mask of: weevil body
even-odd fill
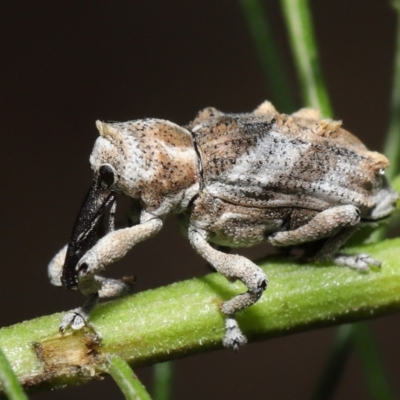
[[[123,257],[135,244],[152,236],[160,230],[167,214],[180,214],[182,223],[195,250],[229,280],[241,280],[249,290],[224,303],[221,310],[226,316],[224,346],[236,349],[247,341],[235,319],[235,313],[255,303],[266,289],[267,277],[261,269],[245,257],[220,252],[210,244],[232,247],[247,247],[266,241],[276,246],[304,248],[304,258],[312,260],[328,260],[362,270],[380,263],[367,255],[343,255],[338,250],[360,225],[388,218],[399,195],[389,187],[383,173],[389,162],[384,155],[368,150],[356,137],[341,128],[340,122],[320,119],[317,110],[303,109],[291,115],[279,114],[269,102],[265,102],[251,114],[225,114],[212,108],[205,109],[185,128],[167,121],[150,119],[118,123],[97,123],[100,135],[95,144],[90,160],[94,175],[93,184],[79,215],[68,245],[55,256],[49,266],[49,276],[53,284],[79,290],[90,298],[85,305],[67,314],[62,320],[60,329],[83,327],[98,298],[119,296],[129,291],[129,282],[104,278],[98,275],[105,267]],[[114,231],[112,222],[107,234],[95,243],[95,232],[105,208],[110,203],[115,210],[115,194],[124,194],[132,199],[132,215],[140,214],[134,226]]]

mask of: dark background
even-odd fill
[[[91,180],[88,158],[96,135],[95,120],[126,120],[147,117],[165,118],[183,124],[192,119],[198,110],[206,106],[213,106],[228,112],[250,111],[265,99],[273,100],[237,1],[97,1],[81,1],[55,2],[2,1],[0,5],[0,57],[1,135],[0,150],[2,191],[1,196],[0,326],[5,326],[38,316],[69,309],[81,304],[84,299],[79,294],[51,287],[46,277],[46,265],[53,255],[68,239],[74,220]],[[380,151],[388,122],[396,19],[388,0],[319,0],[312,3],[322,62],[336,116],[373,149]],[[236,354],[229,351],[220,351],[177,361],[173,399],[203,398],[214,399],[306,399],[312,391],[335,334],[332,328],[249,345]],[[179,234],[175,220],[171,219],[157,237],[137,246],[125,259],[109,271],[116,276],[132,273],[138,276],[137,291],[144,290],[206,273],[205,263]],[[391,382],[399,395],[400,316],[380,318],[372,323]],[[38,399],[94,398],[98,399],[123,398],[109,378],[104,381],[53,393],[40,393],[31,396]],[[336,399],[369,398],[360,363],[353,354],[338,391]],[[292,78],[291,84],[299,106],[300,100],[278,1],[264,2]],[[136,370],[149,388],[151,383],[150,368]],[[258,247],[252,257],[262,255],[264,251]]]

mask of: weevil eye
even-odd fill
[[[116,178],[116,174],[114,169],[111,165],[107,164],[104,164],[100,166],[99,171],[99,175],[102,181],[105,185],[108,188],[112,186],[115,182]]]

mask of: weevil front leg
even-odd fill
[[[215,249],[207,242],[208,236],[206,231],[192,227],[189,228],[189,239],[194,249],[220,273],[230,280],[240,279],[246,285],[248,291],[233,298],[223,303],[221,310],[226,316],[225,329],[225,335],[223,341],[224,346],[238,350],[239,346],[243,345],[248,341],[242,332],[235,318],[235,313],[252,305],[260,298],[267,285],[267,277],[262,269],[246,258],[238,255],[224,253]]]
[[[130,278],[116,279],[106,278],[96,274],[94,277],[100,287],[98,294],[98,299],[113,298],[120,297],[130,292],[133,286],[133,280]],[[62,275],[68,247],[68,243],[53,257],[48,266],[48,276],[51,284],[58,287],[62,287]],[[114,202],[110,210],[109,223],[107,235],[115,230],[115,222],[116,202]],[[136,224],[140,223],[140,213],[136,208],[131,211],[132,216],[134,213],[135,222]]]
[[[106,278],[98,275],[94,275],[93,279],[98,285],[99,291],[89,295],[89,297],[85,303],[81,306],[68,312],[62,319],[59,329],[62,333],[69,327],[74,330],[80,330],[86,325],[90,315],[100,299],[110,299],[124,296],[131,292],[134,283],[134,279],[123,279],[119,280]]]
[[[112,231],[98,241],[80,260],[77,265],[78,277],[78,288],[81,292],[89,297],[88,301],[82,306],[66,314],[62,320],[60,327],[62,331],[69,327],[73,329],[81,329],[86,323],[90,313],[97,303],[99,298],[105,298],[116,297],[125,294],[132,287],[130,282],[109,279],[99,276],[98,273],[105,269],[108,265],[120,259],[136,244],[149,238],[157,233],[161,229],[163,224],[162,219],[145,212],[142,212],[140,224],[127,228]]]
[[[113,279],[107,278],[97,275],[92,278],[99,283],[99,291],[89,296],[89,298],[84,304],[84,305],[68,312],[63,318],[60,324],[60,331],[64,331],[67,327],[71,327],[74,330],[79,330],[85,325],[91,311],[97,304],[99,299],[109,299],[123,296],[131,292],[133,285],[133,279],[126,278],[120,279]],[[51,284],[58,287],[62,287],[61,278],[67,250],[67,244],[55,255],[49,264],[48,269],[48,274]]]
[[[51,284],[58,287],[62,287],[63,286],[61,281],[62,273],[63,268],[65,261],[68,245],[65,245],[62,249],[61,248],[52,259],[48,265],[47,271],[48,273],[48,277],[50,281]]]
[[[94,275],[94,280],[98,281],[100,289],[97,294],[99,299],[109,299],[124,296],[130,292],[134,284],[133,278],[129,277],[118,279],[105,278],[99,275]],[[68,245],[65,245],[52,259],[48,266],[48,276],[51,284],[58,287],[62,287],[61,277],[66,255]]]

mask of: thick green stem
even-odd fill
[[[214,273],[201,278],[193,279],[131,296],[99,306],[92,315],[91,322],[99,337],[89,329],[75,333],[68,332],[64,337],[57,332],[62,313],[28,321],[0,330],[0,344],[14,371],[26,387],[41,386],[59,387],[66,384],[78,384],[93,378],[96,374],[103,372],[109,356],[118,355],[132,366],[146,365],[221,348],[221,342],[224,332],[224,318],[220,311],[221,302],[246,289],[239,281],[231,285],[220,274]],[[394,239],[357,249],[383,261],[382,270],[375,270],[365,274],[352,270],[331,265],[301,265],[288,261],[267,260],[261,263],[270,280],[270,286],[258,303],[238,315],[239,323],[250,340],[262,340],[305,330],[389,314],[400,310],[400,239]]]

